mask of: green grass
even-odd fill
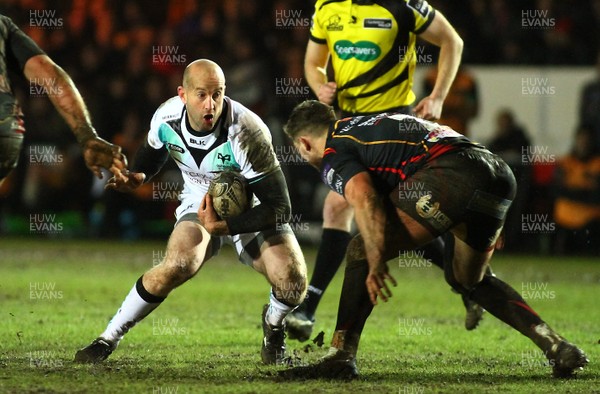
[[[110,359],[102,365],[89,366],[72,364],[74,352],[97,336],[103,329],[137,279],[163,251],[164,243],[144,243],[86,242],[66,240],[4,240],[0,244],[0,392],[159,393],[270,393],[274,392],[343,393],[427,393],[434,392],[463,393],[553,393],[600,392],[600,306],[600,263],[599,259],[497,256],[494,266],[496,273],[520,291],[526,286],[548,286],[529,302],[550,325],[586,351],[592,363],[574,380],[553,380],[543,357],[529,340],[487,314],[478,330],[467,332],[463,327],[464,310],[458,296],[451,292],[436,267],[406,268],[390,264],[399,283],[390,302],[376,306],[364,332],[359,355],[360,379],[347,383],[327,381],[283,382],[276,377],[277,368],[260,364],[261,329],[259,325],[261,306],[268,301],[268,285],[263,277],[237,262],[231,248],[226,248],[205,266],[196,277],[177,290],[152,314],[130,332]],[[305,353],[306,344],[288,340],[288,350],[296,350],[305,361],[316,360],[325,353],[334,326],[341,281],[340,273],[321,303],[315,332],[325,331],[326,344],[322,349],[314,345]],[[307,261],[314,261],[314,248],[305,249]]]

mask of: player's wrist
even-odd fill
[[[100,138],[94,128],[90,125],[86,125],[78,127],[73,131],[76,138],[80,146],[83,147],[90,141]]]
[[[205,228],[210,235],[215,236],[220,236],[231,235],[226,221],[225,220],[221,220],[219,221],[207,223],[206,224]]]

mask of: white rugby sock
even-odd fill
[[[127,296],[118,311],[113,317],[105,330],[99,337],[118,343],[127,332],[136,324],[144,318],[156,308],[158,307],[165,298],[152,295],[142,286],[142,277],[140,277]]]
[[[271,289],[269,307],[266,314],[265,319],[271,326],[280,327],[283,325],[283,321],[287,314],[292,311],[296,307],[289,306],[276,299],[274,294]]]

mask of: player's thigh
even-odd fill
[[[486,268],[493,254],[494,250],[493,248],[485,251],[479,251],[468,245],[466,242],[455,236],[453,261],[452,264],[454,276],[457,281],[467,289],[482,281]]]
[[[292,231],[269,235],[271,236],[266,237],[260,248],[260,253],[252,262],[254,269],[263,274],[268,279],[271,284],[276,285],[283,283],[297,283],[304,287],[306,280],[306,265],[302,251]]]
[[[353,217],[353,209],[344,198],[344,197],[337,193],[330,191],[325,199],[323,209],[323,228],[328,228],[337,229],[345,231],[350,231]]]
[[[384,261],[388,261],[392,259],[397,259],[399,254],[407,250],[411,250],[428,243],[434,239],[434,236],[428,229],[413,218],[406,212],[392,205],[391,201],[384,199],[384,208],[386,212],[386,223],[384,231],[385,245],[383,257]],[[352,261],[362,259],[366,259],[365,244],[364,246],[363,236],[360,234],[350,242],[346,256],[348,261]]]
[[[515,182],[511,170],[500,158],[481,148],[468,148],[447,154],[431,161],[409,178],[399,184],[389,195],[392,203],[430,231],[433,235],[438,236],[450,230],[460,239],[476,250],[485,251],[494,243],[501,227],[515,192]]]
[[[436,237],[432,232],[406,212],[396,207],[395,209],[398,221],[388,221],[387,226],[386,236],[388,239],[387,244],[396,246],[390,253],[396,252],[391,258],[397,258],[399,252],[406,250],[411,250],[417,248],[430,242]]]
[[[180,221],[175,227],[169,239],[165,257],[159,267],[167,269],[176,269],[192,275],[196,273],[200,268],[213,254],[213,243],[210,234],[196,221]]]

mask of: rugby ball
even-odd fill
[[[223,219],[236,216],[247,210],[250,205],[251,192],[248,196],[247,183],[246,179],[237,172],[229,170],[218,173],[209,184],[208,194],[212,195],[213,201],[213,206],[217,214]]]

